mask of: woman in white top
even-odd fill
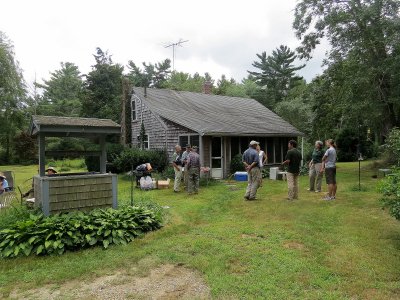
[[[261,175],[262,174],[262,171],[263,167],[267,162],[267,157],[266,153],[262,150],[261,149],[259,143],[256,148],[257,151],[259,156],[259,167],[261,171]],[[261,176],[260,183],[260,188],[262,185],[262,176]]]

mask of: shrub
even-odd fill
[[[400,220],[400,169],[394,169],[393,173],[381,180],[379,184],[378,189],[383,195],[380,201],[382,202],[384,208],[388,208],[390,214],[398,220]]]
[[[388,163],[393,164],[397,166],[400,166],[400,129],[398,128],[393,128],[390,132],[385,144],[384,147],[385,155],[386,153]]]
[[[106,145],[107,157],[107,171],[110,171],[114,173],[119,173],[117,169],[115,168],[113,163],[116,158],[124,151],[124,146],[120,144],[108,144]],[[85,158],[85,163],[89,172],[99,172],[100,170],[100,162],[99,157],[93,156],[88,156],[86,157]]]
[[[101,246],[106,249],[111,244],[125,244],[146,232],[161,228],[162,215],[144,207],[134,206],[127,206],[117,210],[111,209],[100,209],[94,210],[88,213],[79,212],[69,213],[47,217],[31,214],[29,219],[16,222],[10,226],[0,230],[0,255],[3,257],[15,257],[21,255],[27,256],[33,253],[37,255],[58,254],[62,254],[66,251],[78,250],[84,248],[96,246]]]
[[[168,155],[166,150],[143,150],[136,148],[125,148],[115,159],[113,162],[114,165],[119,172],[125,172],[131,170],[131,167],[135,168],[139,165],[145,163],[151,163],[152,167],[159,172],[163,172],[169,163]]]
[[[238,171],[245,171],[244,164],[243,166],[242,155],[240,154],[236,154],[231,160],[230,168],[230,172],[233,174]]]

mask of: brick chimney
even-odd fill
[[[212,94],[212,89],[213,85],[211,81],[205,81],[203,85],[203,93],[208,94]]]

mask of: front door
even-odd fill
[[[211,174],[212,178],[219,178],[219,179],[223,177],[223,161],[222,152],[223,154],[222,147],[222,138],[220,137],[212,137],[211,148]]]

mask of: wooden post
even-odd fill
[[[200,160],[200,166],[203,166],[204,168],[204,151],[203,136],[201,135],[199,135],[199,144],[200,152],[199,150]]]
[[[101,136],[100,139],[101,156],[100,157],[100,173],[106,173],[106,163],[107,159],[106,150],[105,136]]]
[[[124,77],[122,79],[122,96],[121,103],[122,101],[121,118],[121,130],[120,143],[125,146],[126,144],[126,102],[129,92],[129,84],[128,80]]]
[[[45,176],[45,163],[46,165],[45,156],[45,137],[43,133],[39,133],[38,137],[39,141],[39,172],[40,176]]]

